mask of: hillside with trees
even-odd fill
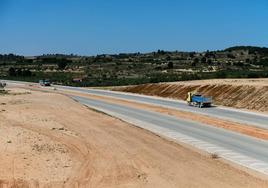
[[[248,46],[237,46],[223,50],[199,52],[184,52],[174,51],[172,52],[161,50],[149,53],[132,53],[110,54],[105,54],[94,56],[86,56],[58,54],[46,54],[39,56],[26,57],[13,54],[6,54],[0,55],[0,78],[5,79],[10,79],[30,81],[36,82],[40,79],[49,79],[58,84],[78,86],[100,86],[123,85],[177,81],[219,78],[255,78],[268,77],[268,48]]]

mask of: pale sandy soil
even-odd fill
[[[268,78],[264,78],[260,79],[258,78],[256,79],[220,79],[202,80],[191,81],[175,82],[166,82],[169,84],[173,83],[171,84],[186,85],[196,85],[217,84],[222,84],[239,85],[243,85],[260,86],[268,86]]]
[[[34,91],[29,92],[15,90],[20,95],[12,95],[0,96],[0,180],[0,187],[64,187],[110,187],[152,187],[156,188],[169,187],[262,187],[268,187],[268,182],[258,179],[219,161],[200,154],[148,132],[125,123],[119,120],[91,110],[60,94],[45,93]]]
[[[168,83],[146,84],[134,86],[118,87],[114,87],[113,90],[120,91],[136,93],[148,95],[158,96],[178,99],[185,100],[188,92],[196,92],[206,96],[212,96],[213,98],[214,104],[219,105],[261,112],[268,114],[268,79],[215,79],[211,80],[199,80],[195,81],[173,82]]]

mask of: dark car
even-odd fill
[[[39,80],[39,84],[42,86],[50,86],[51,85],[50,81],[46,79],[47,80]]]

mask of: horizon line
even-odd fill
[[[139,52],[141,51],[131,52],[123,52],[105,53],[98,53],[90,55],[89,54],[85,55],[85,54],[69,53],[56,53],[58,52],[52,53],[44,53],[37,55],[28,55],[17,53],[10,52],[6,53],[4,53],[0,52],[0,55],[8,55],[12,54],[17,56],[30,57],[36,57],[48,55],[63,55],[88,57],[103,55],[111,55],[130,54],[148,54],[156,52],[160,50],[166,52],[174,52],[193,53],[204,53],[209,51],[210,52],[224,51],[228,49],[229,48],[238,47],[251,47],[264,48],[268,48],[268,47],[264,46],[248,45],[236,45],[228,47],[227,48],[210,50],[199,50],[201,51],[195,50],[197,51],[193,50],[169,50],[159,49],[152,51],[147,51]]]

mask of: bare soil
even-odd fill
[[[195,91],[204,95],[208,96],[212,96],[215,104],[220,105],[251,110],[263,112],[268,114],[268,79],[222,79],[218,80],[217,79],[213,80],[188,81],[182,82],[163,83],[153,84],[147,84],[134,86],[118,87],[113,88],[113,90],[143,94],[157,96],[173,98],[178,99],[185,100],[188,92]]]
[[[62,95],[53,93],[13,89],[13,95],[5,95],[0,97],[0,187],[20,187],[24,188],[33,187],[112,187],[186,187],[268,187],[268,182],[252,176],[240,170],[234,168],[212,157],[205,156],[179,145],[169,141],[142,129],[137,128],[119,120],[91,110]]]

